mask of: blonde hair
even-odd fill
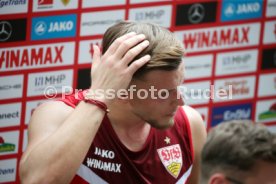
[[[136,57],[133,60],[133,61],[143,56],[148,54],[151,56],[151,60],[147,64],[142,67],[134,74],[134,78],[137,78],[141,76],[145,73],[149,71],[157,69],[164,70],[173,70],[177,69],[182,60],[183,55],[184,51],[183,47],[181,43],[174,34],[165,28],[159,26],[151,23],[143,23],[127,21],[122,21],[110,27],[105,33],[103,37],[103,52],[104,54],[111,44],[119,37],[127,33],[131,32],[135,32],[138,34],[144,34],[149,42],[149,46],[144,50]]]

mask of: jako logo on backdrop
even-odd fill
[[[262,11],[263,1],[261,0],[248,0],[244,1],[230,0],[224,0],[222,5],[221,20],[224,21],[230,21],[247,19],[258,18],[262,16]]]
[[[32,23],[32,32],[31,36],[32,40],[38,40],[55,38],[59,38],[72,37],[76,35],[76,20],[77,16],[74,14],[68,14],[70,15],[55,16],[41,17],[33,18]]]
[[[227,106],[220,107],[216,107],[213,109],[212,118],[212,127],[224,121],[236,120],[243,119],[251,119],[252,115],[252,104],[239,104],[241,105]]]

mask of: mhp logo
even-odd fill
[[[227,106],[220,107],[216,107],[213,109],[212,116],[211,127],[215,126],[220,123],[224,121],[236,120],[247,119],[252,119],[252,104],[241,104],[237,105]]]
[[[76,22],[77,16],[74,14],[71,14],[67,15],[55,16],[41,17],[37,17],[32,19],[32,30],[31,39],[34,40],[38,40],[55,38],[59,38],[72,37],[76,35]]]
[[[224,0],[222,4],[221,21],[229,21],[240,20],[249,19],[258,18],[262,16],[262,12],[263,0]]]

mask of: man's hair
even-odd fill
[[[202,163],[201,172],[201,178],[203,183],[207,182],[211,175],[217,172],[224,173],[224,174],[231,173],[237,173],[241,171],[248,171],[252,169],[256,161],[263,161],[275,163],[276,161],[276,135],[268,130],[264,125],[256,124],[251,121],[243,120],[236,120],[222,123],[212,129],[208,134],[207,140],[203,148],[201,159]]]
[[[155,25],[151,23],[146,23],[126,21],[122,21],[110,27],[105,33],[103,37],[103,41],[102,45],[103,53],[105,53],[111,44],[119,37],[127,33],[131,32],[135,32],[138,34],[144,34],[149,42],[149,46],[145,49],[137,56],[133,60],[132,62],[137,59],[148,54],[151,56],[150,61],[142,67],[134,74],[134,78],[137,78],[141,76],[145,73],[151,70],[157,69],[164,70],[168,70],[168,71],[177,69],[182,59],[184,51],[183,47],[181,43],[174,34],[165,28]]]

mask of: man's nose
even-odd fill
[[[177,106],[182,106],[186,103],[184,103],[183,95],[182,97],[181,93],[179,89],[177,89],[173,92],[172,97],[173,103],[179,105]]]
[[[182,97],[181,93],[179,89],[177,89],[177,100],[178,106],[183,106],[185,104],[183,96]]]

